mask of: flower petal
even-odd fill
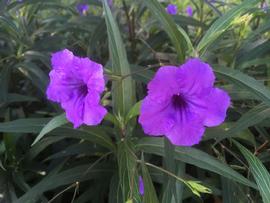
[[[203,125],[203,120],[197,115],[187,111],[185,112],[178,112],[176,116],[176,120],[177,120],[173,128],[168,132],[164,135],[171,141],[172,144],[180,146],[191,146],[198,143],[201,140],[205,130],[205,128]]]
[[[178,68],[174,66],[164,66],[159,69],[152,80],[148,83],[148,94],[157,102],[162,102],[167,99],[173,95],[178,93],[180,89],[180,85],[178,79]]]
[[[192,59],[189,59],[185,64],[181,65],[178,71],[179,71],[179,77],[177,80],[181,85],[181,93],[182,93],[190,95],[196,94],[200,94],[203,92],[207,92],[209,88],[212,88],[214,84],[215,78],[215,76],[213,72],[211,67],[206,63],[202,62],[200,59],[196,58]]]
[[[142,103],[140,111],[139,122],[142,126],[145,133],[151,135],[157,136],[162,135],[169,131],[174,124],[173,115],[172,115],[174,112],[169,104],[170,101],[165,101],[161,103],[158,102],[154,99],[149,96],[146,96],[142,102]]]
[[[213,88],[206,100],[207,104],[207,115],[204,121],[205,126],[212,127],[212,126],[216,126],[220,124],[225,121],[227,109],[229,108],[230,104],[230,98],[228,94],[224,91],[218,88]]]
[[[100,93],[104,91],[105,85],[105,83],[103,73],[103,69],[102,65],[90,60],[89,58],[83,58],[75,57],[73,61],[73,70],[72,68],[73,73],[76,77],[80,79],[86,84],[87,84],[89,91],[96,91]]]
[[[74,56],[72,52],[67,49],[63,49],[65,50],[59,51],[57,52],[52,54],[51,62],[53,69],[65,69],[69,68],[69,67],[73,60]]]
[[[84,108],[83,122],[88,125],[95,125],[100,124],[107,112],[107,110],[101,105],[97,103],[96,104],[92,101],[96,100],[100,100],[99,99],[98,93],[96,96],[88,94],[85,99]],[[95,97],[97,98],[94,98]]]
[[[58,102],[64,102],[68,101],[72,96],[73,98],[74,92],[77,94],[78,87],[82,86],[82,82],[74,77],[73,78],[73,74],[69,71],[57,70],[53,69],[49,74],[50,78],[50,83],[47,89],[46,93],[48,98],[53,101]]]
[[[67,119],[74,124],[74,128],[78,128],[79,126],[83,124],[83,122],[84,106],[85,106],[84,103],[85,98],[81,95],[78,94],[71,99],[66,102],[62,102],[61,105],[64,110],[65,110]]]

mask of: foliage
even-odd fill
[[[221,202],[227,203],[244,202],[269,202],[269,144],[270,140],[269,123],[270,96],[269,83],[269,45],[270,13],[268,9],[262,9],[263,2],[257,0],[227,1],[170,1],[178,4],[179,14],[172,16],[167,14],[165,8],[169,1],[146,0],[118,0],[110,7],[106,1],[84,0],[91,6],[86,15],[80,15],[76,10],[76,5],[80,1],[62,0],[36,0],[12,1],[0,0],[0,186],[0,202],[72,202],[76,203],[97,202],[144,202],[148,203],[163,202]],[[232,104],[225,123],[218,127],[208,129],[201,144],[191,147],[173,147],[166,139],[145,135],[136,121],[140,107],[140,100],[146,95],[145,86],[159,67],[165,64],[181,64],[189,57],[200,57],[215,68],[218,86],[228,91],[232,99]],[[50,70],[50,53],[67,48],[78,55],[87,56],[105,66],[105,72],[108,82],[102,101],[109,111],[102,124],[94,127],[84,126],[75,130],[66,120],[62,109],[57,105],[48,101],[45,94]],[[138,186],[139,176],[143,177],[145,192],[144,196],[140,195]],[[187,17],[184,11],[188,4],[194,8],[194,17]]]

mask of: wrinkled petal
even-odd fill
[[[164,66],[159,69],[152,80],[148,83],[148,94],[157,102],[162,102],[167,99],[173,95],[178,93],[180,89],[180,84],[178,80],[178,76],[177,71],[178,73],[178,68],[174,66]]]
[[[81,81],[75,79],[72,75],[67,72],[60,70],[54,70],[54,69],[50,72],[49,77],[50,75],[50,82],[46,92],[48,99],[49,99],[56,102],[63,102],[68,100],[72,97],[74,93],[73,93],[80,85],[81,87]]]
[[[142,103],[140,111],[139,122],[142,126],[146,134],[154,135],[155,136],[159,136],[164,134],[169,131],[174,124],[173,116],[172,114],[174,113],[171,108],[171,105],[168,103],[169,101],[162,103],[157,103],[156,100],[151,98],[152,97],[147,96],[142,102]]]
[[[89,94],[85,99],[84,109],[83,122],[88,125],[96,125],[100,123],[103,119],[107,112],[107,111],[103,106],[98,103],[94,102],[93,101],[98,99],[99,101],[99,97],[95,96]],[[95,97],[97,98],[92,98]]]
[[[73,62],[73,75],[74,75],[79,79],[83,81],[88,86],[89,92],[94,91],[96,91],[100,93],[104,91],[105,87],[105,83],[104,78],[102,65],[90,60],[89,58],[82,58],[76,57]]]
[[[176,118],[176,122],[173,128],[166,134],[167,138],[171,141],[172,144],[180,146],[191,146],[195,144],[198,144],[200,140],[201,140],[205,130],[202,119],[197,115],[192,113],[186,112],[179,113],[178,111]]]
[[[62,108],[65,110],[67,119],[74,124],[74,128],[78,128],[79,126],[83,124],[84,106],[84,97],[79,95],[76,96],[78,97],[73,97],[73,98],[66,102],[61,103]]]
[[[207,64],[203,62],[199,59],[197,58],[193,58],[195,59],[189,59],[185,64],[181,65],[179,69],[178,68],[179,73],[179,77],[177,81],[181,84],[181,93],[187,94],[190,95],[197,94],[201,94],[202,92],[206,92],[213,87],[215,79],[215,76],[213,72],[211,67]]]
[[[57,52],[52,54],[51,60],[52,68],[57,69],[68,69],[73,61],[73,58],[74,56],[72,52],[66,49]]]
[[[209,95],[206,99],[207,107],[206,113],[206,117],[204,121],[204,125],[209,127],[216,126],[220,124],[225,121],[227,109],[229,108],[230,104],[230,98],[228,94],[224,91],[220,89],[216,88],[213,88]]]

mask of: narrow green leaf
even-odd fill
[[[114,144],[113,144],[111,139],[104,131],[101,127],[82,127],[78,129],[74,129],[71,127],[67,126],[64,126],[57,128],[49,133],[57,136],[62,136],[65,138],[84,139],[94,143],[100,144],[100,145],[112,150],[116,149],[115,148]],[[26,133],[39,133],[47,124],[50,120],[50,118],[38,118],[34,119],[28,118],[30,119],[20,119],[8,122],[2,123],[0,123],[0,132]],[[45,146],[44,142],[40,147]],[[38,142],[37,144],[32,147],[35,148],[35,146],[39,144]]]
[[[66,116],[63,112],[63,114],[57,116],[50,120],[49,122],[41,131],[32,144],[32,146],[37,143],[40,139],[42,139],[44,135],[45,135],[51,131],[69,122],[67,121]]]
[[[163,27],[164,31],[167,32],[167,33],[170,38],[172,43],[176,50],[178,57],[179,62],[184,62],[185,60],[186,55],[189,50],[194,48],[190,48],[191,44],[187,34],[186,33],[181,27],[177,27],[177,26],[174,22],[171,16],[167,14],[164,7],[156,0],[146,0],[148,1],[143,1],[145,4],[149,9],[155,16],[159,21]]]
[[[135,150],[133,144],[133,143],[126,139],[125,139],[119,143],[117,149],[118,149],[117,156],[119,175],[120,184],[122,195],[123,201],[132,200],[137,203],[140,199],[138,183],[139,178],[138,174],[137,165],[137,158],[135,154]]]
[[[255,184],[244,177],[243,176],[232,169],[227,165],[221,162],[217,159],[202,151],[194,148],[188,147],[176,147],[175,152],[175,159],[190,164],[197,166],[197,167],[205,169],[213,172],[238,182],[253,188],[257,188]],[[164,149],[163,138],[158,138],[154,137],[156,138],[147,138],[141,139],[137,145],[137,147],[145,152],[155,154],[160,156],[164,156]]]
[[[249,201],[247,196],[245,192],[240,186],[244,186],[242,185],[240,185],[233,181],[223,177],[221,178],[222,192],[222,198],[224,203],[245,203]]]
[[[260,160],[255,156],[248,150],[246,148],[236,141],[232,140],[241,152],[249,164],[250,170],[257,184],[262,198],[264,203],[269,203],[270,201],[270,174]]]
[[[174,174],[176,173],[176,162],[174,158],[175,149],[174,145],[171,144],[169,140],[165,138],[164,141],[164,158],[163,160],[164,164],[163,168],[168,171]],[[164,180],[165,180],[163,186],[163,196],[162,201],[163,203],[170,202],[181,202],[181,200],[177,200],[176,197],[176,181],[174,177],[169,176],[165,175]]]
[[[88,180],[95,179],[99,179],[101,180],[105,178],[109,178],[111,176],[113,169],[111,164],[109,165],[97,165],[90,169],[89,171],[89,167],[92,165],[90,164],[86,164],[88,165],[82,165],[69,169],[63,171],[55,174],[49,174],[44,178],[37,184],[30,189],[32,190],[30,190],[22,196],[15,202],[13,203],[32,202],[37,202],[37,201],[42,193],[60,186],[71,184],[75,184],[77,182],[82,182]]]
[[[127,115],[126,122],[126,123],[131,119],[134,117],[138,116],[140,113],[141,101],[140,101],[136,103],[130,110]]]
[[[131,73],[129,64],[127,58],[126,52],[120,33],[117,23],[114,19],[107,2],[107,0],[103,0],[103,5],[105,13],[105,17],[108,35],[109,43],[109,47],[112,63],[112,74],[123,76],[128,75]],[[131,77],[125,77],[123,80],[113,81],[112,91],[113,103],[113,107],[115,114],[125,116],[131,108],[135,102],[134,83]]]
[[[141,167],[142,165],[142,174],[144,185],[145,192],[143,198],[143,202],[155,203],[159,203],[159,202],[152,180],[148,170],[145,164],[142,161]]]
[[[255,79],[237,70],[229,68],[219,68],[214,70],[214,72],[219,76],[238,86],[244,88],[254,94],[254,96],[255,96],[262,101],[263,101],[268,104],[270,104],[270,90],[268,89],[262,84]]]
[[[232,25],[233,25],[234,19],[239,20],[240,16],[247,11],[255,6],[258,1],[259,0],[245,0],[243,3],[233,8],[217,19],[211,26],[204,35],[204,36],[199,43],[196,50],[202,53],[220,36]]]
[[[270,109],[269,105],[264,104],[260,104],[258,105],[243,115],[242,116],[231,128],[222,135],[221,135],[217,138],[217,142],[221,141],[222,139],[232,137],[237,135],[237,134],[251,126],[258,124],[267,118],[269,118],[270,116]]]
[[[0,132],[4,132],[21,133],[39,133],[42,128],[48,123],[50,119],[48,118],[30,118],[28,119],[19,119],[12,121],[1,123],[0,124]]]

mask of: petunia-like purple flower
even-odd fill
[[[71,51],[64,49],[64,50],[54,53],[51,58],[52,69],[49,74],[50,78],[50,83],[47,89],[47,98],[53,101],[60,103],[62,108],[65,110],[67,119],[74,124],[75,129],[76,128],[83,124],[92,125],[96,125],[101,122],[107,112],[105,108],[100,103],[100,94],[105,90],[105,84],[102,65],[90,60],[89,58],[81,58],[73,55]]]
[[[89,5],[88,4],[80,3],[78,5],[77,3],[76,9],[77,7],[77,11],[81,14],[79,15],[85,15],[89,8]]]
[[[186,11],[187,15],[191,17],[193,14],[193,9],[189,4],[186,8]]]
[[[108,0],[108,4],[111,8],[113,5],[113,0]]]
[[[144,193],[144,184],[142,176],[139,176],[139,192],[143,197]]]
[[[262,10],[263,12],[267,12],[267,11],[269,8],[268,4],[266,3],[268,2],[264,2],[262,5]]]
[[[166,9],[167,13],[171,15],[176,15],[178,11],[178,9],[176,5],[174,4],[169,4]]]
[[[154,136],[158,136],[165,135],[173,144],[181,146],[190,146],[199,143],[204,133],[206,125],[208,127],[216,126],[222,123],[225,119],[227,110],[230,104],[230,98],[226,92],[218,88],[214,87],[215,76],[211,68],[208,64],[203,62],[197,58],[190,59],[184,64],[179,67],[171,66],[165,66],[160,68],[148,85],[148,95],[143,99],[140,111],[139,122],[142,126],[145,133]]]

